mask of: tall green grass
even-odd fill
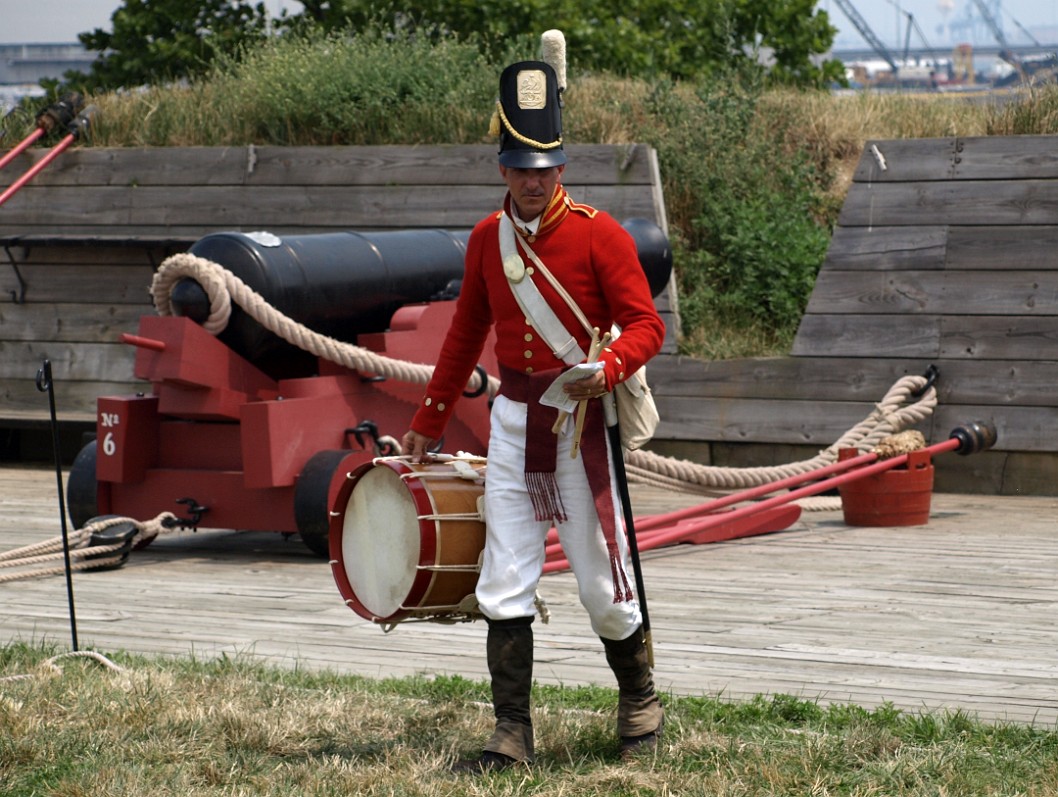
[[[575,52],[570,59],[570,86],[565,95],[564,136],[568,143],[648,143],[658,150],[677,275],[685,352],[708,358],[780,354],[788,350],[864,143],[869,139],[1038,134],[1058,134],[1058,84],[996,94],[837,94],[765,88],[751,76],[731,74],[696,84],[577,74]],[[475,46],[442,37],[429,39],[367,30],[354,35],[286,35],[221,63],[206,78],[186,85],[154,87],[90,98],[101,109],[91,142],[95,146],[330,145],[485,143],[499,72],[506,63],[533,55],[514,51],[492,63]],[[34,118],[28,107],[8,120],[8,140],[17,140],[31,130]]]
[[[101,110],[92,143],[102,146],[172,146],[264,144],[289,145],[468,143],[482,140],[489,119],[482,119],[494,95],[494,70],[474,47],[448,39],[433,43],[399,34],[384,37],[378,33],[366,32],[354,37],[332,34],[314,34],[273,39],[235,59],[224,59],[206,79],[180,86],[154,87],[95,98]]]

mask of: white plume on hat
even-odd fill
[[[560,30],[553,29],[543,32],[541,38],[542,60],[554,69],[556,74],[559,92],[563,92],[567,87],[566,72],[566,44],[564,35]]]

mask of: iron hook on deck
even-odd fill
[[[910,393],[910,397],[917,399],[924,395],[935,383],[939,375],[939,368],[934,364],[930,364],[923,375],[926,380],[925,384],[920,388]]]
[[[201,505],[194,499],[186,496],[185,498],[177,499],[176,503],[186,505],[191,515],[191,518],[181,518],[175,516],[162,521],[162,523],[165,527],[170,529],[181,528],[197,531],[197,527],[201,522],[203,514],[208,511],[208,507]]]

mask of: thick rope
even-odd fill
[[[754,487],[791,476],[805,474],[836,461],[840,448],[855,448],[862,453],[870,450],[883,439],[919,422],[930,416],[937,403],[936,390],[931,386],[909,406],[903,406],[927,384],[923,376],[905,376],[898,380],[865,419],[847,432],[836,442],[811,459],[781,466],[738,468],[707,466],[643,450],[627,452],[626,464],[629,481],[694,494],[714,496],[720,492]],[[280,313],[237,277],[219,264],[187,253],[172,256],[162,263],[152,283],[151,291],[155,306],[161,315],[172,315],[169,292],[178,279],[189,278],[199,282],[210,298],[211,311],[204,327],[215,335],[223,330],[229,320],[232,300],[265,328],[292,344],[317,356],[351,369],[414,383],[427,384],[433,371],[433,366],[408,363],[379,355],[368,350],[315,333]],[[817,497],[799,502],[806,509],[835,509],[837,500]],[[489,376],[488,393],[491,398],[498,392],[499,381]],[[468,392],[480,389],[479,377],[476,372],[467,385]]]
[[[645,483],[693,492],[714,489],[746,489],[791,476],[804,474],[835,462],[841,449],[854,448],[863,453],[870,451],[884,439],[929,417],[937,403],[936,391],[932,386],[908,406],[903,406],[914,394],[925,386],[927,378],[920,376],[905,376],[897,381],[883,399],[865,419],[848,431],[836,442],[808,460],[780,466],[737,468],[706,466],[641,450],[627,453],[628,474]]]
[[[180,279],[189,278],[199,283],[210,298],[210,316],[202,326],[214,335],[219,334],[228,325],[232,300],[264,328],[304,351],[352,370],[416,384],[427,384],[433,372],[433,366],[406,362],[383,356],[364,348],[317,333],[279,312],[240,279],[221,265],[189,253],[179,253],[165,259],[152,280],[151,295],[158,314],[165,316],[173,314],[170,298],[170,290]],[[482,377],[476,370],[466,385],[468,393],[480,390]],[[488,377],[487,391],[490,398],[498,393],[499,381],[494,377]]]
[[[120,565],[125,557],[124,553],[109,558],[105,555],[125,550],[131,545],[146,545],[159,535],[179,526],[179,519],[170,512],[164,512],[149,521],[141,522],[131,518],[118,516],[97,520],[68,535],[70,566],[72,571],[99,569]],[[0,553],[0,569],[26,568],[46,563],[64,561],[63,538],[58,536],[44,541]],[[136,533],[131,540],[113,544],[88,546],[93,534],[123,523],[135,525]],[[56,566],[0,574],[0,583],[61,574],[65,572],[65,563]]]

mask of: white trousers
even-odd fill
[[[552,522],[537,520],[526,486],[524,472],[527,405],[497,395],[491,413],[491,427],[484,497],[486,536],[482,568],[475,593],[483,614],[492,620],[502,620],[535,615],[534,600],[545,559],[545,541]],[[593,631],[600,637],[617,640],[628,638],[642,622],[637,600],[613,603],[614,587],[609,555],[581,457],[570,458],[572,434],[559,436],[556,475],[567,520],[556,525],[562,546],[577,581],[580,601],[588,613]],[[612,490],[620,559],[631,583],[632,571],[617,488]],[[611,458],[609,483],[616,485]]]

